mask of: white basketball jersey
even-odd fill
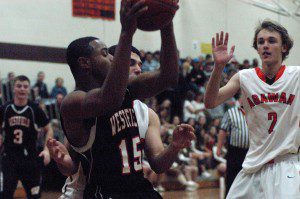
[[[136,117],[138,125],[139,130],[140,138],[145,139],[146,134],[148,129],[149,123],[149,113],[148,106],[139,100],[134,100],[134,102],[133,107],[136,114]]]
[[[264,79],[264,75],[259,68],[243,70],[239,72],[240,85],[242,92],[243,105],[246,115],[246,119],[249,130],[250,142],[250,147],[243,164],[243,168],[246,173],[252,173],[257,171],[264,165],[278,156],[290,153],[297,153],[300,145],[300,66],[282,66],[276,76],[275,82],[271,85],[267,84]]]

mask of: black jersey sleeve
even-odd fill
[[[41,108],[37,106],[35,110],[36,118],[36,122],[40,127],[44,127],[49,123],[49,119],[46,114]]]

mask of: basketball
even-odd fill
[[[141,16],[139,17],[137,21],[137,25],[138,29],[145,31],[153,31],[158,30],[162,28],[166,25],[170,23],[174,16],[178,8],[178,4],[177,1],[173,0],[146,0],[145,4],[148,6],[148,10]],[[133,3],[135,3],[139,1],[140,0],[134,0]]]

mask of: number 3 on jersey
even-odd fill
[[[134,158],[134,170],[137,171],[142,170],[142,163],[141,158],[142,154],[140,150],[138,150],[138,144],[140,143],[140,139],[139,137],[135,137],[132,139]],[[121,154],[122,158],[123,166],[122,174],[128,174],[130,173],[130,169],[128,153],[126,142],[126,141],[127,140],[123,139],[120,144],[119,147]]]
[[[14,130],[14,138],[13,142],[16,144],[22,144],[23,142],[23,131],[19,129],[15,129],[17,130]]]
[[[270,135],[272,133],[277,122],[277,113],[275,112],[271,112],[269,113],[268,114],[268,120],[272,120],[272,122],[268,131]]]

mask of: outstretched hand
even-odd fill
[[[180,124],[175,128],[173,132],[173,136],[172,143],[170,144],[174,145],[172,146],[179,150],[187,147],[191,146],[191,141],[195,139],[196,139],[196,137],[194,133],[194,129],[191,125],[185,124]]]
[[[47,142],[47,146],[49,150],[50,155],[53,160],[59,164],[63,164],[61,165],[68,164],[70,160],[71,161],[72,161],[67,149],[63,144],[55,139],[50,138]]]
[[[228,55],[228,45],[229,35],[227,32],[225,35],[225,40],[224,37],[224,33],[222,30],[221,33],[216,33],[216,37],[214,38],[213,36],[212,41],[212,47],[213,55],[215,63],[215,66],[219,67],[217,66],[225,67],[226,64],[233,58],[233,54],[235,49],[235,46],[232,46]]]

